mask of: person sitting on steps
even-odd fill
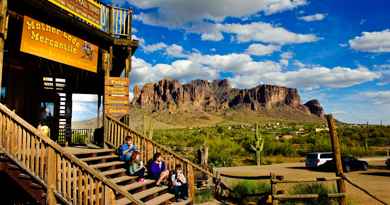
[[[140,152],[136,151],[133,151],[130,162],[129,163],[128,170],[127,170],[129,174],[133,176],[138,176],[137,181],[141,183],[144,182],[145,166],[144,168],[143,162],[141,159],[141,157]]]
[[[188,199],[188,189],[187,180],[183,172],[182,166],[180,165],[176,165],[176,167],[174,171],[171,176],[172,190],[175,195],[175,198],[178,203],[180,199],[186,200]]]
[[[126,136],[124,144],[122,144],[118,149],[118,153],[121,161],[129,162],[131,158],[133,152],[137,150],[137,149],[136,145],[133,144],[131,136]]]
[[[148,169],[149,173],[149,177],[154,180],[157,180],[156,185],[159,186],[162,184],[160,183],[167,179],[169,175],[169,171],[168,171],[166,166],[162,158],[161,153],[155,153],[153,160],[149,165]]]

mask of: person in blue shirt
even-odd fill
[[[133,144],[131,136],[126,136],[125,141],[125,143],[121,145],[118,149],[118,153],[122,161],[129,162],[131,159],[132,153],[137,150],[137,149],[136,145]]]

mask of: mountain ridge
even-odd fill
[[[147,83],[141,88],[136,84],[134,88],[134,97],[132,101],[132,105],[150,112],[163,112],[176,113],[193,111],[214,112],[224,112],[228,110],[238,110],[242,109],[257,112],[271,111],[283,107],[287,107],[292,110],[308,115],[314,115],[322,119],[325,113],[323,108],[318,100],[314,99],[302,104],[298,90],[295,88],[290,88],[282,86],[262,84],[248,89],[244,89],[232,88],[229,81],[225,79],[221,80],[214,80],[210,82],[206,80],[194,80],[188,83],[182,84],[178,80],[165,78],[155,83]]]

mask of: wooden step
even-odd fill
[[[190,199],[188,199],[183,201],[171,203],[171,205],[186,205],[191,203],[193,201]]]
[[[140,200],[144,198],[148,197],[163,191],[169,188],[167,186],[163,186],[159,187],[157,186],[134,194],[133,195],[135,198]],[[122,198],[116,201],[116,205],[126,205],[132,203],[126,198]]]
[[[127,205],[131,203],[129,199],[128,201],[128,199],[124,197],[125,198],[122,198],[118,200],[116,200],[115,204],[118,205]]]
[[[126,171],[126,169],[122,168],[118,169],[117,169],[105,171],[101,172],[101,174],[104,174],[102,175],[107,176],[116,174],[125,173]]]
[[[68,151],[75,155],[79,155],[92,154],[111,153],[113,153],[116,151],[112,149],[72,149],[68,148],[67,151]]]
[[[82,161],[87,162],[95,161],[99,160],[103,160],[110,159],[119,158],[119,156],[115,155],[103,155],[105,156],[89,157],[85,158],[81,158]]]
[[[153,187],[149,189],[143,190],[145,191],[138,192],[132,195],[134,196],[134,197],[138,199],[142,199],[153,195],[168,189],[168,186],[157,186]]]
[[[140,183],[141,182],[136,182],[126,185],[125,185],[121,187],[127,191],[130,191],[136,189],[149,185],[155,183],[155,180],[145,179],[144,182]]]
[[[164,193],[166,194],[163,194],[150,200],[145,202],[145,205],[157,205],[162,204],[168,202],[173,198],[174,198],[174,195],[169,193]]]
[[[110,179],[115,183],[119,183],[123,182],[137,179],[137,176],[131,176],[125,175],[127,176],[122,176]]]
[[[91,168],[98,169],[109,167],[113,166],[122,165],[126,163],[122,161],[114,161],[112,162],[106,162],[97,164],[89,165]]]

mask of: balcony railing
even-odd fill
[[[106,32],[109,33],[115,37],[126,37],[131,38],[131,28],[132,14],[132,10],[128,9],[118,8],[115,7],[102,5],[101,10],[101,29]]]
[[[116,38],[131,38],[131,30],[132,10],[125,8],[120,8],[109,5],[104,5],[101,1],[97,0],[85,0],[81,1],[65,0],[41,0],[43,1],[47,1],[70,13],[81,21],[93,26],[107,33]]]

